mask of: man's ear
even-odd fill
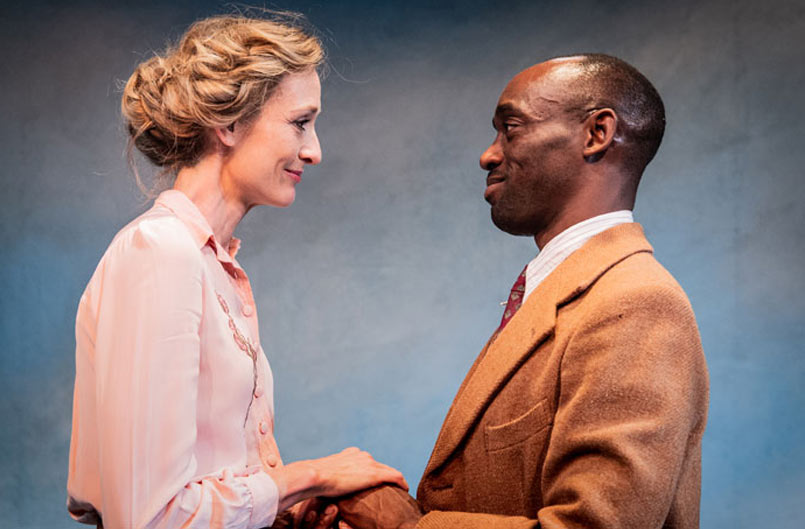
[[[232,123],[225,127],[220,127],[214,129],[216,137],[224,146],[229,147],[233,147],[237,142],[239,134],[236,131],[236,123]]]
[[[584,122],[585,130],[585,140],[583,154],[585,160],[592,162],[597,161],[601,159],[614,140],[617,128],[618,118],[614,110],[610,108],[602,108],[594,111]]]

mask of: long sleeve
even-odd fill
[[[582,323],[569,341],[562,361],[559,402],[542,478],[545,506],[537,515],[543,528],[550,529],[577,527],[623,527],[660,528],[667,520],[683,474],[691,470],[686,464],[699,449],[707,402],[707,375],[693,313],[680,290],[661,286],[645,286],[605,300],[586,311],[593,316]]]
[[[198,476],[197,443],[201,435],[196,424],[199,396],[199,378],[202,361],[200,330],[203,320],[203,264],[198,246],[178,219],[161,217],[153,220],[146,219],[121,233],[111,245],[81,303],[77,328],[77,370],[69,492],[73,503],[89,500],[80,493],[94,488],[81,483],[82,479],[99,479],[100,499],[92,502],[101,515],[105,528],[218,527],[246,528],[270,526],[276,513],[278,498],[277,486],[263,470],[247,471],[246,466],[227,468]],[[82,321],[82,311],[90,312],[86,305],[94,306],[95,328]]]

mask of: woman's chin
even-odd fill
[[[296,189],[292,188],[286,192],[280,194],[276,194],[270,197],[267,197],[266,200],[262,202],[265,205],[281,208],[286,208],[293,204],[295,200],[295,190]]]

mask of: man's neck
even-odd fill
[[[548,224],[544,229],[534,235],[537,248],[542,249],[552,239],[575,224],[596,216],[620,210],[633,210],[635,198],[633,193],[625,193],[616,186],[610,184],[609,186],[590,185],[579,191],[576,195]]]

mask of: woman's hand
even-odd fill
[[[408,485],[403,476],[398,470],[378,462],[367,452],[352,447],[346,449],[339,453],[318,459],[300,462],[300,463],[312,465],[316,472],[319,480],[318,487],[315,493],[318,496],[336,497],[378,485],[382,483],[393,483],[408,491]]]
[[[295,462],[275,468],[264,468],[277,484],[280,494],[279,512],[300,501],[314,496],[337,497],[384,483],[395,484],[407,490],[408,486],[402,474],[395,469],[374,460],[369,453],[353,447],[323,458]]]

